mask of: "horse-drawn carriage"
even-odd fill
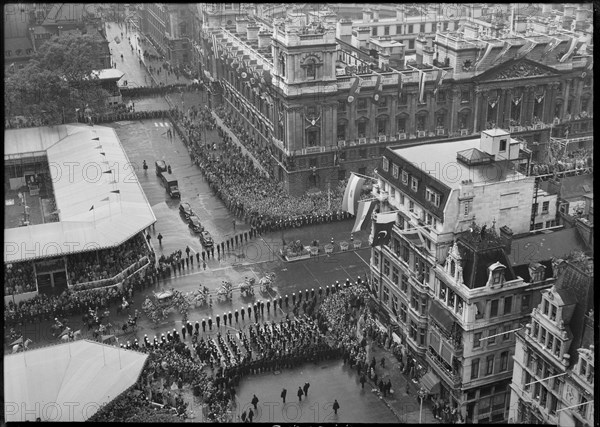
[[[230,300],[232,299],[233,287],[232,283],[228,281],[223,281],[221,287],[217,292],[217,299],[220,301],[225,301]]]
[[[249,297],[254,296],[254,286],[256,283],[256,279],[252,278],[248,278],[246,276],[244,282],[240,283],[238,286],[239,290],[240,288],[241,295],[245,297]]]
[[[259,280],[260,290],[262,292],[266,293],[270,293],[275,290],[273,289],[275,277],[275,273],[271,272],[272,273],[268,273],[263,277]]]
[[[27,350],[30,343],[31,345],[32,341],[32,340],[28,338],[24,341],[22,336],[10,344],[11,348],[12,346],[12,352],[13,354],[18,352]]]
[[[195,308],[203,306],[208,303],[209,299],[209,289],[205,286],[192,292],[189,292],[185,295],[188,300],[190,305],[195,307]]]

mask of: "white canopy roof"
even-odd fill
[[[62,129],[32,131],[28,128],[5,131],[5,149],[7,153],[17,154],[22,146],[46,151],[52,178],[56,205],[59,212],[60,222],[33,225],[5,230],[4,262],[13,262],[67,254],[90,250],[117,246],[154,223],[156,219],[135,173],[139,166],[130,163],[114,130],[110,127],[81,125],[63,125],[54,127]]]
[[[139,352],[127,350],[86,340],[74,341],[76,342],[56,345],[6,356],[4,358],[4,378],[5,412],[6,421],[35,421],[36,417],[40,417],[42,421],[84,421],[91,417],[102,405],[108,403],[136,382],[143,368],[147,355]]]

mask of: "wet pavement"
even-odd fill
[[[298,368],[247,376],[241,381],[237,391],[237,406],[235,412],[236,417],[252,406],[250,403],[255,393],[259,400],[253,422],[266,422],[342,423],[346,422],[357,423],[398,423],[398,419],[370,389],[361,389],[356,372],[343,365],[342,360],[332,360],[315,364],[310,363]],[[308,396],[304,396],[300,403],[296,394],[298,387],[303,386],[305,382],[309,382]],[[340,406],[337,415],[333,412],[332,405],[336,398]],[[282,401],[280,395],[283,388],[287,389],[286,405]]]

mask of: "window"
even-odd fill
[[[408,279],[406,275],[401,275],[401,291],[405,293],[407,293],[408,285]]]
[[[319,131],[316,129],[311,129],[307,130],[307,143],[309,147],[313,147],[319,145]]]
[[[424,346],[426,341],[426,329],[420,328],[419,331],[419,345]]]
[[[475,359],[472,361],[471,368],[471,379],[477,379],[479,375],[479,359]]]
[[[338,123],[337,130],[337,135],[338,141],[342,141],[346,139],[346,127],[345,123]]]
[[[544,201],[542,205],[542,214],[547,214],[549,211],[549,206],[550,202],[548,201]]]
[[[415,192],[418,190],[418,180],[416,178],[412,177],[411,178],[411,190]]]
[[[488,333],[488,337],[489,337],[487,341],[488,345],[496,344],[495,343],[496,339],[496,337],[492,335],[496,335],[496,329],[495,328],[491,329],[490,329]]]
[[[446,91],[444,90],[438,90],[437,95],[437,101],[440,102],[445,102],[447,97]]]
[[[404,303],[400,303],[400,317],[401,321],[406,323],[407,319],[407,308],[405,304]]]
[[[486,375],[491,375],[493,374],[494,364],[494,357],[493,355],[487,357],[486,370]]]
[[[389,288],[388,290],[387,286],[383,286],[383,302],[387,304],[389,300]]]
[[[548,340],[546,344],[547,349],[552,350],[554,343],[554,337],[553,335],[549,333],[548,336]]]
[[[373,27],[372,30],[372,35],[375,36],[377,35],[377,27]]]
[[[539,204],[537,203],[533,203],[532,206],[532,214],[537,215],[538,211]]]
[[[414,32],[413,29],[413,24],[409,24],[408,27],[408,33],[412,34]]]
[[[384,157],[383,160],[383,170],[386,172],[390,171],[389,170],[389,161],[388,159]]]
[[[415,41],[414,39],[409,39],[408,42],[408,49],[410,50],[414,49]]]
[[[398,308],[398,297],[396,295],[392,295],[392,307],[395,312]]]
[[[392,169],[392,173],[393,177],[397,179],[398,177],[399,172],[399,168],[398,165],[394,164],[393,163]]]
[[[306,76],[307,80],[314,80],[316,77],[316,69],[314,61],[308,61],[306,65]]]
[[[418,298],[415,292],[413,291],[411,291],[411,308],[416,311],[418,312],[419,307],[419,303]]]
[[[474,334],[474,340],[473,347],[475,348],[479,348],[481,345],[481,341],[482,333],[480,332]]]
[[[390,27],[389,26],[385,26],[384,29],[384,35],[387,35],[385,36],[389,35],[390,31]]]
[[[357,101],[357,110],[362,111],[366,111],[367,109],[367,99],[365,98],[359,98]]]
[[[521,306],[521,310],[522,312],[527,311],[529,311],[530,307],[530,303],[531,297],[530,295],[523,295],[522,297]]]
[[[406,126],[406,117],[399,117],[398,120],[398,128],[401,133],[405,132]],[[403,91],[400,95],[399,101],[399,105],[407,105],[408,103],[408,95],[405,93]]]
[[[507,147],[507,140],[505,139],[501,139],[500,142],[500,146],[499,151],[501,152],[505,152]]]
[[[397,25],[396,32],[397,35],[402,33],[402,25]],[[591,82],[591,79],[590,80]]]
[[[410,323],[410,336],[416,343],[417,339],[417,329],[416,325],[412,320]]]
[[[472,210],[472,200],[467,200],[463,202],[463,213],[465,217],[469,216]]]
[[[504,314],[506,315],[510,313],[511,313],[512,307],[512,296],[507,296],[509,297],[505,297],[504,302]]]
[[[440,206],[440,201],[441,197],[439,193],[436,192],[429,188],[426,188],[426,200],[438,207]]]
[[[389,276],[390,272],[390,263],[388,259],[386,258],[384,258],[384,274],[387,276]]]
[[[461,91],[461,103],[468,103],[470,100],[470,92],[468,91],[463,91],[465,90]]]
[[[557,306],[553,305],[551,305],[550,316],[550,320],[554,321],[556,320],[557,312]]]
[[[543,302],[543,314],[547,316],[548,316],[549,310],[549,305],[550,305],[548,300],[544,299]]]
[[[410,254],[410,250],[408,246],[403,246],[403,249],[402,258],[405,263],[407,263],[409,262]]]
[[[346,101],[339,101],[338,104],[338,114],[346,114],[346,105],[347,105]]]
[[[491,302],[490,317],[496,317],[498,314],[498,309],[499,301],[497,298],[496,300],[492,300]]]
[[[507,333],[508,330],[509,332],[511,325],[509,324],[507,324],[503,326],[504,333],[505,332],[503,336],[503,340],[506,341],[510,339],[510,333]]]
[[[544,327],[540,327],[540,337],[539,339],[540,343],[545,344],[547,335],[547,331]]]
[[[379,266],[379,252],[375,251],[374,252],[374,264],[378,266]]]
[[[396,285],[398,285],[399,281],[399,272],[398,268],[394,267],[392,267],[392,282]]]
[[[407,183],[408,185],[408,174],[407,172],[403,170],[402,173],[402,183],[406,185]]]
[[[357,129],[359,138],[363,138],[366,137],[366,133],[367,123],[366,121],[359,121],[357,124]]]
[[[411,200],[409,200],[409,210],[410,212],[414,212],[414,202]]]

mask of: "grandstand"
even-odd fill
[[[19,276],[29,277],[31,268],[36,282],[21,284],[19,293],[13,286],[9,293],[5,287],[5,299],[18,300],[31,297],[40,292],[58,293],[71,286],[67,269],[67,257],[86,252],[106,255],[106,250],[117,249],[137,236],[136,241],[146,241],[138,237],[140,233],[155,222],[156,218],[137,179],[134,165],[130,163],[114,130],[109,127],[69,124],[58,126],[5,130],[5,232],[4,253],[5,273],[19,272]]]

